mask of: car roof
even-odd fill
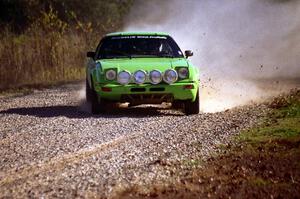
[[[106,36],[128,36],[143,35],[148,35],[163,36],[169,36],[169,34],[162,32],[116,32],[112,33],[106,34]]]

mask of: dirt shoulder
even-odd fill
[[[260,124],[243,132],[235,138],[238,143],[219,147],[224,150],[221,154],[208,160],[207,162],[203,163],[199,160],[189,160],[190,169],[182,169],[182,165],[172,165],[176,168],[175,176],[176,182],[168,185],[154,184],[147,188],[135,186],[122,191],[117,197],[128,198],[190,198],[298,198],[300,194],[300,90],[296,90],[291,92],[288,96],[282,96],[275,99],[267,105],[273,110],[264,118]]]

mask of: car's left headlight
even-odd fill
[[[187,67],[179,67],[178,69],[177,67],[178,76],[180,79],[184,79],[188,78],[189,74],[189,71]]]
[[[135,72],[133,76],[135,81],[135,83],[139,84],[143,84],[146,80],[146,72],[142,70],[139,70]]]

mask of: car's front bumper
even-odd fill
[[[98,95],[103,99],[119,102],[123,102],[132,100],[136,101],[136,100],[147,103],[151,103],[150,99],[154,99],[153,102],[159,102],[158,97],[162,101],[185,100],[189,100],[194,101],[196,98],[198,87],[198,82],[177,82],[171,85],[167,84],[157,84],[159,85],[145,84],[140,85],[134,84],[123,85],[117,84],[99,84],[93,85]]]

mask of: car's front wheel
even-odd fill
[[[184,106],[185,114],[188,115],[195,114],[199,114],[200,110],[200,104],[199,95],[199,91],[198,89],[196,98],[194,102],[188,101],[185,102]]]
[[[86,80],[86,99],[89,104],[90,104],[91,108],[92,115],[93,114],[98,114],[102,112],[104,112],[104,108],[103,103],[99,103],[97,93],[93,90],[95,89],[91,88],[88,82],[88,80]]]

